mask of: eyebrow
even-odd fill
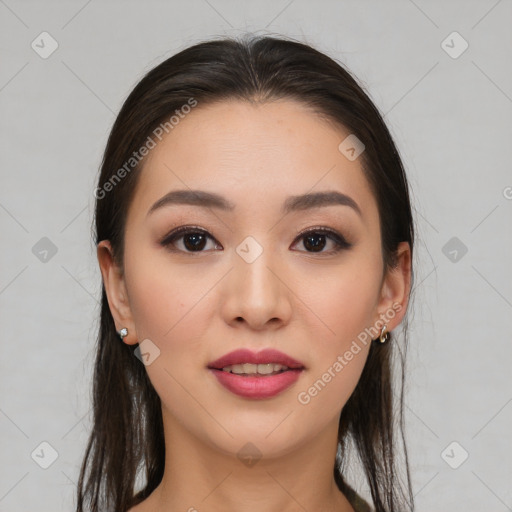
[[[207,208],[215,208],[227,211],[233,211],[236,205],[219,194],[198,190],[173,190],[166,194],[152,205],[147,214],[148,215],[166,206],[178,204],[184,204]],[[347,195],[336,191],[326,191],[322,192],[309,193],[293,196],[289,196],[284,202],[282,208],[282,213],[285,214],[296,211],[301,211],[314,208],[336,205],[349,206],[362,217],[362,213],[360,208],[354,199]]]

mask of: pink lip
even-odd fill
[[[221,385],[233,393],[244,398],[259,399],[264,399],[272,397],[282,392],[291,386],[299,377],[304,367],[300,362],[285,354],[273,349],[266,349],[256,353],[246,349],[240,349],[227,354],[209,364],[208,368],[215,376]],[[241,363],[264,364],[272,363],[287,366],[289,370],[270,376],[243,376],[221,371],[224,367]]]
[[[304,365],[286,354],[274,349],[265,349],[259,352],[253,352],[247,349],[238,349],[227,354],[208,364],[208,368],[213,369],[221,369],[227,366],[244,363],[261,364],[266,364],[271,363],[283,365],[293,369],[303,369]]]
[[[299,377],[302,371],[301,369],[288,370],[278,374],[270,376],[243,376],[215,369],[209,369],[224,387],[233,393],[244,398],[257,399],[263,399],[270,398],[282,392],[292,385]]]

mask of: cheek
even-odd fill
[[[342,265],[337,269],[327,272],[309,272],[307,280],[303,277],[295,284],[300,291],[299,296],[308,308],[308,315],[311,319],[316,318],[317,332],[317,339],[324,340],[325,344],[337,350],[341,350],[369,326],[373,320],[379,297],[380,276],[378,272],[378,266],[369,262],[366,266],[361,260],[361,264],[346,267]]]
[[[361,348],[360,352],[352,357],[351,361],[343,360],[333,360],[330,364],[325,366],[317,374],[312,374],[311,379],[297,394],[297,399],[300,415],[304,421],[308,421],[314,426],[314,430],[320,430],[322,426],[333,422],[338,423],[341,412],[357,385],[367,357],[369,346]]]
[[[371,325],[379,294],[380,275],[378,265],[373,261],[364,261],[364,257],[359,260],[359,265],[340,267],[339,272],[331,272],[328,278],[310,275],[307,282],[302,280],[304,302],[308,305],[308,310],[302,311],[309,318],[310,338],[315,340],[314,357],[306,379],[297,396],[297,401],[304,409],[304,414],[314,416],[320,423],[328,421],[340,413],[356,386],[365,364],[372,341],[365,329]],[[314,280],[318,285],[313,287]]]
[[[296,398],[305,417],[314,418],[315,423],[322,425],[332,420],[339,415],[357,385],[366,362],[371,344],[371,337],[364,332],[364,327],[369,317],[369,308],[365,308],[360,301],[353,301],[347,304],[346,308],[333,306],[331,317],[327,317],[334,334],[329,331],[325,336],[315,336],[314,358],[301,387],[298,391]]]
[[[149,378],[162,401],[162,405],[176,417],[182,417],[185,411],[194,416],[199,425],[200,417],[204,413],[190,396],[200,396],[190,376],[197,376],[199,367],[203,365],[201,349],[204,343],[204,332],[208,325],[208,298],[204,297],[206,292],[215,282],[210,276],[210,284],[188,272],[179,271],[161,261],[161,257],[141,254],[137,257],[132,251],[131,266],[126,265],[128,290],[130,295],[130,303],[139,341],[149,339],[157,348],[158,355],[146,368]]]
[[[186,338],[193,338],[194,329],[199,329],[198,317],[198,311],[204,308],[203,301],[207,292],[213,285],[215,281],[214,277],[211,273],[203,275],[198,271],[194,271],[193,266],[172,266],[162,251],[142,251],[138,253],[133,250],[126,262],[127,280],[131,309],[140,339],[148,338],[153,339],[158,344],[166,347],[172,345],[173,339],[179,339],[178,333],[186,331]]]

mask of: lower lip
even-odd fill
[[[226,389],[239,396],[252,399],[264,399],[273,397],[284,391],[297,381],[302,371],[301,369],[288,370],[278,374],[270,376],[242,376],[220,370],[210,369],[218,380]]]

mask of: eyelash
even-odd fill
[[[298,251],[301,252],[305,252],[309,254],[335,254],[343,250],[346,250],[351,248],[353,244],[346,241],[344,237],[335,231],[324,227],[313,227],[301,232],[296,237],[292,245],[294,245],[302,239],[311,234],[320,234],[325,235],[329,238],[336,244],[335,248],[329,251],[321,251],[317,252],[311,251]],[[207,251],[185,251],[171,247],[174,242],[188,234],[200,234],[205,235],[212,240],[219,244],[208,232],[201,228],[194,226],[183,226],[174,230],[170,233],[166,235],[160,244],[173,252],[182,252],[188,254],[199,254]]]

